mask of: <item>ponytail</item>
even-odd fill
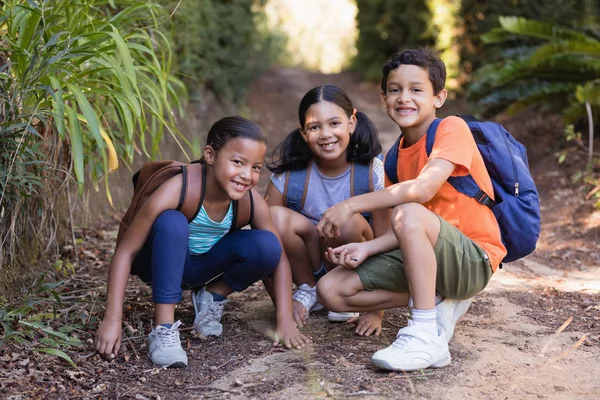
[[[357,122],[355,130],[350,139],[347,151],[347,161],[363,164],[367,164],[374,158],[381,153],[382,147],[378,139],[378,132],[374,123],[369,119],[367,115],[359,111],[356,114]]]

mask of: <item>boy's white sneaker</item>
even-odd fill
[[[317,311],[323,309],[323,307],[318,301],[317,296],[316,287],[311,287],[306,283],[299,286],[293,294],[292,299],[297,301],[301,303],[307,311],[307,316],[312,311]]]
[[[372,357],[372,363],[378,368],[386,370],[403,371],[412,371],[431,367],[440,368],[449,365],[451,361],[448,344],[443,332],[439,330],[439,336],[435,336],[428,332],[417,327],[409,319],[408,326],[399,330],[396,341],[390,346],[384,349],[377,351]]]
[[[164,366],[171,368],[182,368],[187,367],[188,363],[187,355],[181,345],[180,337],[178,328],[182,323],[178,321],[169,328],[160,325],[155,327],[150,333],[148,337],[148,355],[150,359],[155,365]]]
[[[230,300],[216,301],[214,300],[212,294],[206,291],[205,287],[204,287],[192,292],[192,302],[194,307],[195,313],[194,327],[195,331],[205,336],[220,336],[223,331],[223,327],[220,321],[222,317],[224,309],[224,305]]]
[[[456,324],[461,317],[465,314],[472,303],[473,298],[462,300],[454,300],[445,298],[443,301],[436,305],[436,318],[438,326],[444,333],[449,343],[451,339],[452,339]]]
[[[357,317],[361,314],[360,313],[354,312],[337,312],[329,311],[328,314],[328,320],[331,322],[345,322],[349,320],[351,318]]]

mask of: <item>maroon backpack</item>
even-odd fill
[[[206,177],[206,169],[204,165],[199,163],[183,164],[178,161],[153,161],[145,163],[142,167],[133,177],[134,192],[132,200],[120,223],[116,242],[118,246],[124,235],[142,206],[160,185],[176,175],[183,174],[183,184],[179,202],[176,209],[182,212],[190,222],[195,218],[203,202]],[[242,199],[233,201],[233,217],[230,232],[238,230],[252,222],[254,209],[251,190],[249,190]]]

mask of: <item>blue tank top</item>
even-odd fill
[[[194,220],[189,223],[189,234],[188,245],[191,254],[201,254],[205,253],[209,250],[223,237],[228,233],[231,227],[233,216],[233,202],[230,203],[227,213],[221,222],[216,222],[211,220],[203,205]]]

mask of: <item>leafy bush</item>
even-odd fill
[[[513,56],[478,69],[475,82],[469,89],[469,94],[478,100],[488,113],[495,113],[508,109],[515,111],[532,104],[541,104],[553,111],[562,112],[568,123],[582,118],[587,114],[584,105],[587,102],[596,107],[600,106],[600,35],[593,30],[564,28],[553,24],[514,17],[500,17],[501,27],[482,36],[482,40],[487,43],[501,43],[512,45],[506,49]]]
[[[266,32],[266,18],[264,12],[265,0],[241,0],[235,1],[203,0],[188,1],[172,0],[158,0],[164,7],[172,12],[171,29],[173,48],[176,55],[177,68],[185,77],[189,87],[205,86],[211,90],[222,100],[240,104],[249,85],[256,76],[270,65],[282,48],[280,39]]]
[[[170,72],[170,44],[158,28],[160,19],[168,17],[159,6],[142,0],[36,0],[10,0],[2,3],[0,10],[0,162],[0,262],[4,271],[13,259],[15,248],[25,257],[20,262],[35,262],[35,256],[41,248],[39,242],[53,243],[59,224],[55,208],[55,200],[73,176],[81,191],[87,175],[96,184],[118,166],[119,158],[130,163],[137,148],[149,155],[156,154],[165,128],[180,141],[184,141],[175,128],[171,107],[183,106],[179,99],[185,99],[185,87]],[[111,199],[105,178],[106,191]]]
[[[490,62],[497,60],[503,49],[508,49],[505,45],[500,43],[493,46],[485,45],[481,39],[482,35],[492,30],[500,27],[499,17],[508,15],[559,24],[568,27],[573,27],[586,16],[585,3],[591,0],[568,0],[550,3],[545,0],[510,1],[502,0],[462,0],[460,11],[464,24],[463,34],[456,38],[459,43],[461,63],[461,70],[468,76],[474,70]]]
[[[357,27],[359,31],[357,43],[357,55],[353,62],[353,69],[360,71],[365,79],[377,81],[381,78],[382,66],[391,55],[404,48],[412,48],[420,46],[435,46],[435,41],[434,37],[428,28],[431,21],[431,14],[425,2],[421,0],[357,0],[358,11],[357,18]]]

